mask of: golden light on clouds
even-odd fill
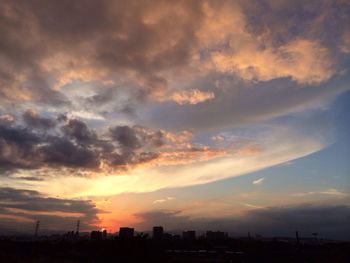
[[[299,197],[318,198],[344,197],[345,190],[329,180],[326,174],[335,170],[341,174],[339,182],[344,182],[343,149],[327,154],[328,147],[340,147],[337,140],[346,140],[341,129],[347,129],[342,111],[348,103],[337,99],[349,90],[349,21],[350,5],[345,1],[206,1],[109,1],[29,1],[3,0],[0,5],[0,129],[0,197],[7,198],[0,206],[0,218],[13,218],[27,222],[42,217],[55,224],[65,217],[65,228],[79,217],[84,218],[86,230],[97,226],[109,228],[128,222],[137,224],[155,215],[149,209],[171,209],[156,215],[183,219],[185,209],[188,217],[224,213],[236,202],[238,211],[268,207],[273,198],[267,198],[265,203],[247,197],[254,187],[257,196],[270,187],[272,192],[281,190],[276,186],[306,188],[294,191],[293,202]],[[292,167],[313,179],[290,184],[271,180],[264,170],[276,166],[290,180]],[[231,180],[231,187],[248,194],[224,202],[215,200],[228,185],[218,181],[243,175],[247,177]],[[186,207],[173,191],[193,190],[208,183],[207,191],[193,192]],[[327,153],[314,156],[321,168],[313,174],[312,163],[294,161],[322,150]],[[133,193],[152,196],[141,200],[131,199]],[[323,179],[328,187],[314,189],[310,182],[320,184]],[[324,169],[325,159],[334,165]]]

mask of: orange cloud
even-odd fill
[[[218,136],[212,136],[211,139],[216,142],[221,142],[225,140],[225,137],[220,135],[216,135]]]
[[[3,114],[5,115],[1,115],[0,118],[0,123],[1,121],[4,122],[13,122],[15,120],[13,116],[9,114]]]
[[[277,48],[269,47],[265,48],[261,48],[253,41],[237,49],[234,43],[228,51],[221,51],[213,53],[212,60],[215,68],[222,72],[230,73],[235,73],[246,80],[252,80],[265,81],[277,78],[288,77],[301,84],[316,84],[328,80],[334,72],[332,59],[329,55],[328,50],[317,41],[299,38]]]
[[[252,156],[256,155],[261,154],[263,150],[259,146],[253,145],[246,145],[248,146],[244,146],[237,151],[236,154],[240,156]]]
[[[164,93],[160,93],[155,97],[160,101],[173,101],[181,105],[188,104],[194,105],[205,101],[214,99],[216,97],[215,96],[214,92],[210,91],[203,91],[196,89],[192,89],[190,90],[179,90],[174,92],[169,95],[168,95]]]
[[[228,153],[223,149],[217,149],[206,147],[195,148],[195,147],[190,149],[182,149],[169,152],[164,152],[160,153],[159,157],[154,161],[156,165],[171,165],[188,164],[197,162],[206,161],[224,156]]]
[[[162,131],[166,139],[171,143],[178,143],[176,144],[188,142],[193,136],[193,133],[189,131],[185,130],[178,133],[174,133],[170,132]]]

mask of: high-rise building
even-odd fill
[[[193,231],[184,231],[182,236],[184,240],[186,240],[191,241],[196,239],[196,232],[192,230]]]
[[[101,240],[102,238],[102,232],[100,231],[92,231],[90,235],[90,238],[93,240]]]
[[[107,239],[107,230],[104,229],[102,232],[102,239]]]
[[[120,227],[119,233],[119,237],[123,239],[132,239],[134,235],[134,228],[124,227]]]
[[[159,240],[163,238],[164,231],[162,226],[154,226],[153,229],[153,239],[155,239]]]

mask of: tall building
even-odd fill
[[[208,231],[207,230],[206,235],[207,240],[222,240],[227,238],[227,233],[219,231]]]
[[[93,240],[101,240],[102,238],[102,232],[100,231],[92,231],[90,235],[90,238]]]
[[[163,239],[164,231],[162,226],[154,226],[153,229],[153,239],[157,239],[158,240]]]
[[[191,241],[196,239],[196,232],[194,231],[184,231],[182,236],[184,240],[186,240]]]
[[[102,239],[107,239],[107,230],[103,230],[102,233]]]
[[[119,237],[123,239],[132,239],[134,235],[134,228],[124,227],[120,227],[119,233]]]

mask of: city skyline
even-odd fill
[[[350,108],[350,3],[342,0],[330,1],[240,1],[130,1],[114,0],[92,1],[4,1],[0,3],[0,161],[0,233],[34,233],[35,222],[40,221],[40,228],[50,231],[72,231],[79,219],[81,232],[104,229],[113,233],[124,225],[143,231],[158,225],[170,230],[223,231],[237,236],[252,232],[268,236],[294,235],[297,230],[303,233],[319,232],[327,238],[350,240],[350,230],[347,221],[350,216],[350,124],[348,115]]]

